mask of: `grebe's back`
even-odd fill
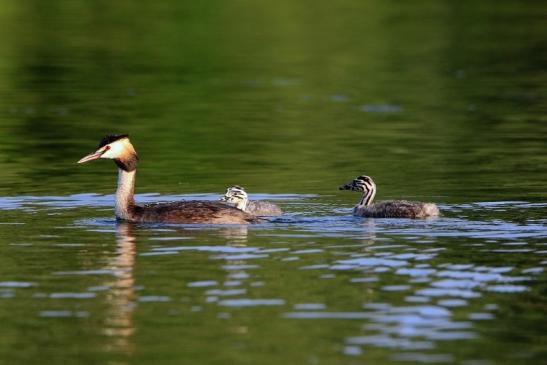
[[[184,223],[185,224],[199,223],[218,224],[239,224],[260,223],[260,219],[252,215],[235,208],[227,209],[226,205],[218,202],[204,201],[180,201],[182,202],[161,203],[157,203],[142,205],[136,205],[132,220],[142,222]]]

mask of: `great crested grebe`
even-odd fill
[[[224,202],[248,213],[258,216],[277,216],[282,214],[282,210],[275,204],[267,201],[249,201],[248,196],[243,187],[236,185],[227,188],[225,195],[220,200]]]
[[[340,190],[349,190],[362,192],[363,194],[361,201],[354,208],[353,214],[357,216],[366,217],[389,218],[424,218],[435,217],[439,215],[439,208],[433,203],[428,203],[407,201],[403,200],[399,201],[384,201],[376,203],[372,203],[376,193],[376,185],[370,177],[365,175],[361,175],[352,181],[339,187]]]
[[[102,158],[114,160],[118,168],[118,185],[116,193],[116,203],[115,207],[116,217],[119,220],[134,222],[195,223],[220,224],[238,224],[259,223],[261,219],[220,202],[198,201],[186,201],[167,203],[159,203],[144,205],[136,205],[134,199],[134,193],[135,177],[138,160],[137,154],[127,135],[108,135],[102,139],[96,151],[80,159],[77,163],[83,163]]]

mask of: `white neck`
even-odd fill
[[[131,220],[131,209],[134,205],[134,192],[135,178],[136,170],[128,172],[118,168],[118,185],[116,193],[116,203],[115,208],[116,216],[118,219]]]

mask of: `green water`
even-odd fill
[[[547,360],[546,314],[547,216],[547,96],[545,4],[532,1],[340,1],[335,3],[319,1],[104,2],[27,0],[0,4],[0,364],[459,364],[463,365],[542,364]],[[102,136],[110,132],[129,133],[141,159],[137,179],[137,200],[216,199],[231,184],[243,184],[254,199],[275,200],[286,212],[281,218],[253,227],[137,225],[116,224],[112,210],[116,167],[106,160],[79,167],[74,162],[94,149]],[[362,173],[373,176],[379,188],[377,199],[405,198],[438,202],[444,217],[430,221],[352,218],[351,209],[359,197],[336,187]]]

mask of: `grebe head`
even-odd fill
[[[346,184],[339,187],[339,190],[349,190],[361,192],[365,193],[371,190],[375,190],[376,186],[372,179],[368,176],[364,175],[361,175],[350,182]]]
[[[248,203],[248,196],[243,187],[237,185],[228,187],[225,194],[220,200],[225,202],[241,210],[245,210]]]
[[[126,171],[132,171],[136,169],[138,158],[136,151],[131,143],[127,134],[123,134],[119,135],[107,135],[101,140],[96,151],[83,157],[76,163],[84,163],[102,158],[107,159],[111,159],[122,169]]]
[[[350,182],[346,184],[339,187],[340,190],[349,190],[361,192],[364,194],[359,205],[366,206],[371,205],[376,193],[376,186],[371,177],[365,175],[361,175]]]

